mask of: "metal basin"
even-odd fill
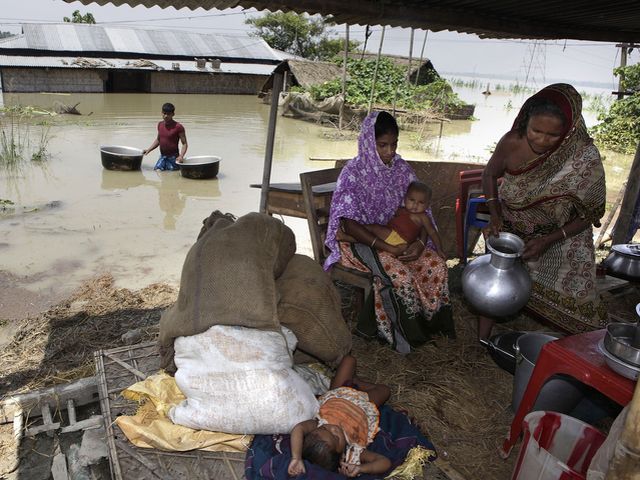
[[[180,166],[181,175],[186,178],[195,179],[208,179],[216,177],[219,171],[219,168],[221,157],[217,156],[192,156],[184,159]]]
[[[143,157],[143,151],[137,148],[124,146],[100,146],[101,157],[101,161],[104,168],[110,170],[129,171],[136,170],[140,170]]]
[[[640,245],[636,244],[619,244],[613,246],[610,253],[603,262],[608,274],[617,277],[633,281],[640,281]]]
[[[607,325],[607,330],[604,339],[604,345],[608,352],[627,363],[636,367],[640,367],[640,349],[633,347],[632,342],[637,328],[637,324],[615,323],[611,323]]]

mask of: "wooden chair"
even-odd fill
[[[301,189],[307,216],[314,257],[319,263],[323,264],[329,252],[324,244],[328,226],[331,200],[341,168],[329,169],[300,173]],[[355,286],[363,290],[365,301],[372,291],[372,278],[371,274],[347,268],[339,264],[334,264],[330,271],[332,279],[338,281]]]

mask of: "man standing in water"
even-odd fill
[[[148,149],[143,150],[143,155],[146,155],[159,146],[161,155],[153,170],[167,170],[171,171],[180,169],[178,164],[182,162],[187,151],[188,146],[184,127],[173,119],[175,112],[175,106],[171,103],[165,103],[162,107],[162,113],[163,121],[159,122],[157,126],[158,134],[156,138]],[[178,148],[180,140],[182,147],[180,153]]]

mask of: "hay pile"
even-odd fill
[[[143,340],[152,340],[157,336],[159,319],[163,310],[176,300],[177,290],[167,285],[153,284],[135,292],[115,287],[113,277],[107,274],[98,277],[86,283],[67,300],[34,318],[28,318],[15,322],[15,334],[11,342],[0,354],[0,396],[32,390],[95,374],[93,352],[99,349],[122,346],[121,336],[130,330],[139,329]]]

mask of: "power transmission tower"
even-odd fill
[[[528,45],[526,54],[523,60],[524,79],[524,87],[539,88],[546,85],[546,44],[538,39]]]

